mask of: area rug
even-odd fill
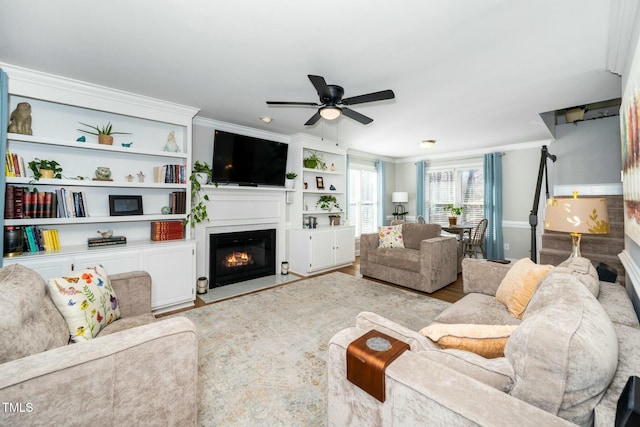
[[[199,424],[205,426],[326,426],[327,345],[331,337],[340,330],[354,325],[356,315],[362,311],[372,311],[415,330],[427,325],[435,316],[447,307],[449,303],[397,288],[341,273],[334,272],[184,312],[174,316],[184,316],[192,320],[197,327],[199,343]]]

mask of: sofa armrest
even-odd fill
[[[374,329],[380,332],[395,338],[408,344],[412,351],[440,349],[436,344],[426,337],[408,328],[372,312],[360,312],[356,318],[356,327],[365,332]]]
[[[330,341],[328,353],[328,426],[417,425],[494,426],[515,425],[521,427],[536,426],[576,426],[569,422],[436,362],[425,358],[411,351],[406,351],[387,367],[385,374],[386,402],[380,402],[350,382],[346,378],[346,347],[363,333],[359,328],[349,328],[338,333]]]
[[[79,343],[69,345],[8,362],[0,365],[0,401],[21,404],[24,411],[3,411],[3,425],[92,425],[99,424],[122,425],[195,425],[197,420],[198,346],[195,327],[188,318],[178,317],[160,321]]]
[[[419,289],[430,293],[438,290],[456,281],[458,272],[457,265],[457,241],[455,237],[451,236],[440,236],[420,241],[420,269],[421,281]]]
[[[501,282],[511,267],[511,264],[503,264],[492,262],[483,259],[463,258],[462,264],[463,290],[465,294],[472,293],[482,293],[487,295],[494,296]]]
[[[118,299],[121,315],[123,318],[136,316],[151,313],[151,293],[152,279],[148,272],[141,271],[133,271],[131,272],[109,275],[109,278]]]

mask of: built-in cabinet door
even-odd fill
[[[11,264],[19,263],[30,269],[35,271],[40,274],[45,281],[47,281],[52,278],[57,278],[69,274],[71,270],[72,258],[68,256],[54,256],[46,258],[26,257],[5,258],[2,265],[7,266]]]
[[[102,265],[109,275],[123,273],[138,270],[140,269],[140,251],[136,250],[120,250],[116,252],[115,251],[103,252],[97,251],[83,255],[76,255],[74,258],[72,268],[75,271],[91,267],[95,265]]]
[[[310,245],[311,246],[310,250],[311,254],[309,270],[314,271],[332,267],[334,264],[334,234],[332,230],[323,230],[321,231],[316,231],[311,234]]]
[[[182,245],[161,246],[147,249],[141,254],[141,269],[150,273],[152,280],[152,309],[160,309],[168,306],[191,302],[195,299],[195,242]]]
[[[355,244],[354,227],[346,227],[348,228],[335,229],[335,264],[339,265],[352,262],[355,260]]]

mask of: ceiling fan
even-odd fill
[[[335,85],[327,85],[325,80],[322,76],[308,75],[318,94],[321,103],[305,102],[291,102],[267,101],[267,105],[280,105],[309,106],[320,107],[316,113],[304,124],[307,125],[313,125],[323,118],[330,120],[336,119],[342,114],[365,125],[371,123],[372,119],[349,108],[347,106],[395,98],[393,90],[387,90],[356,96],[343,99],[344,90],[341,86]]]

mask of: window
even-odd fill
[[[458,220],[463,223],[476,223],[484,217],[484,186],[483,169],[481,163],[436,167],[432,166],[427,168],[426,179],[426,210],[429,222],[447,225],[449,212],[444,212],[444,207],[448,204],[452,204],[457,207],[462,206],[464,211]]]
[[[377,197],[378,191],[377,186],[377,173],[373,162],[358,161],[352,158],[349,165],[349,198],[347,210],[347,215],[350,225],[355,225],[355,234],[357,238],[363,233],[371,233],[377,231],[377,226],[378,204]]]

